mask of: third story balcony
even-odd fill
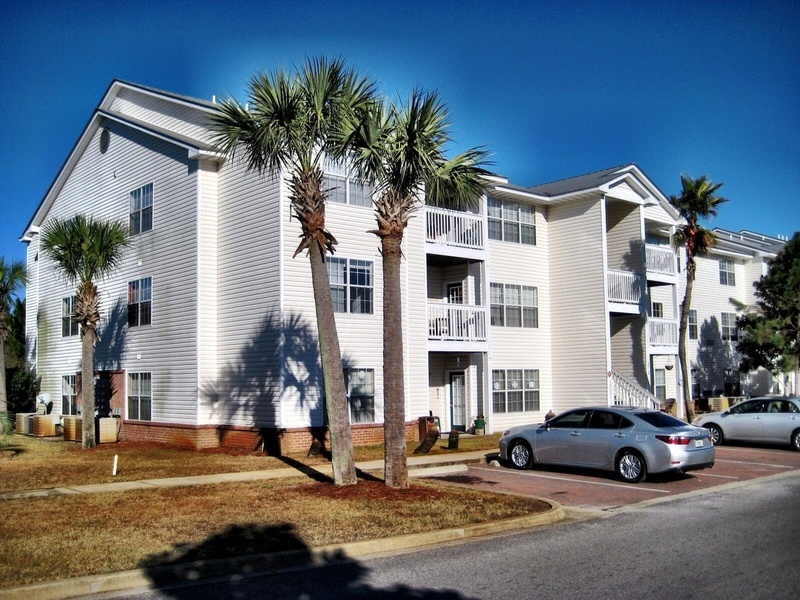
[[[484,252],[486,243],[484,219],[481,215],[448,209],[426,206],[425,210],[426,228],[426,239],[429,253],[459,256],[481,260],[485,258]]]

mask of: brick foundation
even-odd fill
[[[170,444],[193,449],[226,448],[253,451],[263,451],[269,455],[278,456],[307,452],[314,439],[324,440],[325,447],[330,448],[327,429],[321,427],[284,429],[270,428],[252,428],[232,426],[174,424],[124,420],[122,424],[120,435],[120,441],[154,442]],[[383,443],[384,438],[383,424],[363,424],[351,426],[353,445],[358,446]],[[418,423],[414,421],[406,423],[406,439],[409,441],[417,439]]]

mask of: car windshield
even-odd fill
[[[638,413],[636,416],[657,428],[665,428],[685,426],[686,423],[666,413],[658,412],[651,412]]]

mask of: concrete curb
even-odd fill
[[[326,564],[386,553],[396,553],[446,543],[452,543],[482,537],[525,530],[531,527],[554,524],[567,518],[564,509],[557,502],[546,500],[552,508],[544,513],[450,529],[375,540],[368,540],[301,550],[206,561],[98,575],[0,589],[0,600],[57,600],[129,589],[179,587],[217,579],[233,579],[251,576],[274,574],[287,569]]]

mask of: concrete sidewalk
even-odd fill
[[[173,487],[264,480],[313,474],[317,473],[331,477],[331,467],[327,465],[317,466],[289,467],[277,469],[180,477],[79,485],[74,486],[5,492],[0,493],[0,501],[21,498],[44,497]],[[496,452],[481,450],[482,451],[462,452],[443,455],[421,456],[413,456],[408,458],[409,473],[410,477],[431,475],[466,470],[467,464],[485,464]],[[356,468],[361,471],[382,471],[384,467],[383,460],[356,463]]]
[[[545,513],[445,530],[286,552],[229,558],[90,576],[0,589],[0,600],[56,600],[131,589],[152,589],[190,585],[206,580],[279,573],[282,569],[328,564],[335,560],[347,561],[380,554],[402,552],[439,544],[463,541],[478,537],[526,529],[530,527],[555,523],[568,517],[558,503],[548,501],[553,507]],[[41,497],[209,484],[240,481],[252,481],[308,474],[312,471],[330,476],[330,465],[300,468],[286,468],[260,471],[109,483],[2,493],[0,500],[18,498]],[[469,464],[485,464],[496,457],[496,452],[483,450],[431,456],[413,456],[408,458],[409,476],[416,477],[466,471]],[[383,470],[384,461],[357,462],[357,468],[362,471]]]

